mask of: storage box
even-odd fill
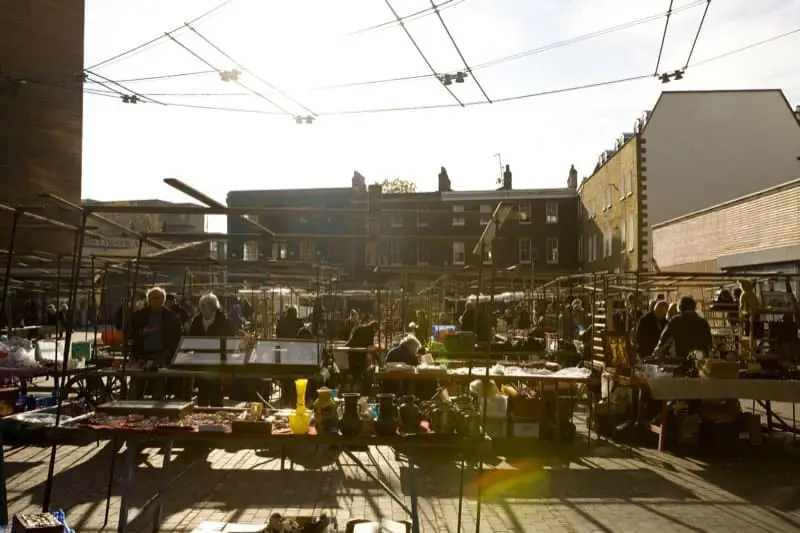
[[[511,435],[515,438],[525,438],[538,439],[540,436],[540,422],[533,420],[514,419],[511,423]]]
[[[508,418],[486,418],[486,434],[493,439],[506,439],[508,436]]]
[[[738,378],[740,366],[738,361],[729,361],[718,359],[706,359],[698,363],[700,377],[706,378],[725,379],[729,379]]]

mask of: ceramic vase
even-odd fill
[[[398,426],[397,415],[397,409],[394,403],[395,395],[390,393],[377,394],[379,412],[375,424],[376,435],[386,437],[396,435]]]
[[[419,431],[422,418],[420,410],[415,403],[415,399],[413,395],[407,395],[403,397],[403,402],[399,408],[400,427],[402,432],[407,434],[416,433]]]
[[[332,399],[330,389],[324,387],[317,390],[317,398],[314,403],[314,407],[315,426],[319,434],[338,432],[338,419],[336,405]]]
[[[343,436],[350,437],[360,435],[362,428],[362,422],[358,403],[361,396],[357,393],[343,393],[344,405],[344,411],[341,419],[339,422],[339,428]]]

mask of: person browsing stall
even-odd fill
[[[636,330],[636,344],[638,353],[640,358],[650,357],[658,344],[662,332],[667,325],[667,321],[666,317],[669,305],[665,300],[655,301],[651,311],[645,314],[639,321]]]
[[[235,333],[220,304],[218,297],[210,292],[199,299],[199,312],[192,320],[189,329],[189,336],[196,337],[233,337]],[[209,406],[214,407],[223,407],[222,383],[221,379],[209,379],[203,378],[197,380],[198,398],[197,405],[201,407]]]
[[[713,345],[713,340],[709,324],[706,319],[698,315],[696,311],[696,301],[691,297],[682,297],[679,304],[679,314],[668,322],[653,353],[656,358],[664,358],[669,356],[668,352],[673,346],[675,357],[682,361],[686,359],[692,351],[699,350],[708,356]]]
[[[138,310],[132,314],[130,322],[130,338],[132,342],[131,354],[133,359],[154,367],[166,367],[169,363],[171,357],[177,349],[182,333],[181,316],[165,307],[166,295],[165,291],[159,287],[153,287],[147,291],[146,297],[148,305]],[[147,384],[147,378],[131,378],[130,399],[141,399],[148,384],[154,398],[163,400],[166,390],[166,384],[164,379],[152,379]]]

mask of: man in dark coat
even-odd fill
[[[232,337],[235,333],[225,314],[222,310],[217,296],[210,292],[199,299],[199,313],[191,320],[188,336],[193,337]],[[223,407],[222,380],[201,378],[196,380],[198,392],[197,405],[201,407]]]
[[[671,350],[674,346],[674,354],[677,359],[689,366],[686,360],[692,351],[698,350],[709,356],[713,343],[713,339],[710,327],[706,319],[696,314],[696,301],[691,297],[682,297],[679,306],[680,314],[671,319],[662,333],[659,342],[654,351],[654,356],[660,358],[669,357]]]
[[[133,313],[130,322],[130,333],[128,337],[131,342],[131,353],[132,359],[144,362],[149,366],[160,367],[166,367],[178,347],[182,333],[181,316],[165,307],[166,295],[165,291],[159,287],[154,287],[147,292],[147,306]],[[129,393],[129,399],[141,399],[148,384],[153,398],[163,399],[166,391],[166,384],[164,379],[132,378]]]
[[[663,331],[667,324],[666,316],[669,306],[668,302],[661,300],[654,303],[653,310],[644,315],[639,321],[636,330],[636,346],[639,357],[642,359],[652,356],[654,350],[657,345]]]

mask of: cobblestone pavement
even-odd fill
[[[568,459],[533,459],[493,463],[481,479],[485,500],[481,517],[481,532],[636,532],[644,530],[663,532],[800,532],[800,487],[796,454],[777,453],[771,446],[743,458],[721,458],[710,461],[681,458],[644,449],[624,449],[601,443],[585,456]],[[263,453],[177,450],[170,467],[173,476],[184,473],[174,484],[165,502],[163,531],[190,531],[202,521],[264,522],[272,512],[298,515],[327,510],[342,522],[352,518],[387,516],[401,521],[405,516],[401,507],[392,500],[348,458],[341,455],[339,464],[312,471],[280,471],[280,460]],[[95,447],[59,447],[52,504],[67,509],[70,525],[79,533],[102,530],[111,451],[108,442]],[[459,469],[448,457],[428,455],[418,459],[421,526],[424,532],[456,532],[458,505]],[[41,504],[50,448],[6,448],[6,469],[11,513],[36,510]],[[408,500],[406,461],[396,459],[391,449],[381,448],[374,451],[377,467],[368,462],[364,452],[355,452],[373,471]],[[149,449],[142,452],[132,498],[134,510],[150,497],[159,481],[160,450]],[[465,474],[464,531],[475,531],[477,476],[472,470]],[[119,504],[122,455],[118,456],[108,529],[115,530]],[[144,531],[150,524],[143,521],[132,523],[130,531]]]

